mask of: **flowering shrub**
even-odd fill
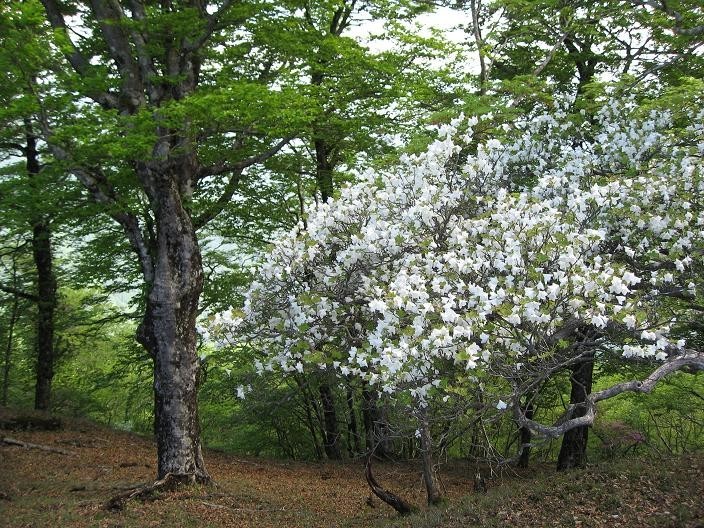
[[[343,376],[357,376],[387,392],[407,391],[422,405],[430,391],[446,388],[451,376],[469,377],[494,373],[512,381],[514,409],[522,379],[551,372],[579,358],[587,345],[576,336],[588,328],[594,337],[591,347],[619,351],[626,357],[653,358],[663,361],[694,354],[684,340],[671,337],[673,328],[685,322],[693,306],[699,306],[704,244],[703,112],[698,112],[686,127],[673,128],[668,112],[643,113],[633,102],[611,101],[593,118],[569,116],[560,111],[512,126],[503,141],[491,140],[473,147],[471,129],[476,120],[460,120],[438,128],[438,137],[424,155],[404,157],[399,166],[380,172],[365,172],[336,199],[319,207],[308,220],[307,229],[297,228],[277,241],[249,292],[242,312],[221,314],[212,321],[216,336],[226,342],[253,345],[264,352],[256,368],[303,372],[307,369],[333,369]]]

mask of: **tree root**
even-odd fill
[[[182,485],[193,484],[198,482],[205,483],[211,483],[211,481],[203,479],[197,475],[191,474],[180,475],[169,473],[163,478],[156,481],[152,484],[129,489],[113,497],[105,503],[104,508],[110,511],[121,511],[130,500],[148,500],[152,499],[155,493],[173,491]]]

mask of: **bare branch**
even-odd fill
[[[572,429],[593,424],[597,412],[596,403],[613,397],[626,392],[650,393],[660,380],[677,371],[704,371],[704,352],[686,349],[673,357],[656,369],[644,380],[636,380],[620,383],[606,389],[590,394],[584,403],[570,406],[559,420],[552,426],[542,424],[526,417],[517,402],[513,409],[516,420],[519,425],[528,428],[537,435],[549,438],[557,438]],[[586,408],[584,416],[570,418],[578,407]]]

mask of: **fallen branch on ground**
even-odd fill
[[[284,507],[275,509],[269,508],[270,509],[263,508],[259,509],[243,508],[238,508],[219,504],[201,500],[200,502],[205,505],[211,507],[219,509],[224,509],[232,511],[245,512],[282,512],[286,511]]]
[[[67,455],[75,455],[75,453],[65,450],[59,448],[26,442],[21,441],[13,438],[7,437],[3,437],[2,441],[4,444],[22,447],[30,449],[36,449],[44,451],[53,452],[62,454]]]

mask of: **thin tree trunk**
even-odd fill
[[[486,91],[489,74],[485,56],[486,55],[484,39],[481,34],[480,15],[481,5],[481,1],[474,0],[470,0],[470,8],[472,19],[473,34],[477,48],[480,67],[479,78],[479,95],[485,95]]]
[[[311,396],[308,391],[306,391],[303,383],[298,375],[295,375],[294,378],[298,387],[302,394],[304,410],[305,411],[307,427],[310,433],[315,453],[316,459],[321,460],[323,457],[323,452],[318,439],[317,430],[313,417],[313,413],[316,412],[315,408],[311,409],[314,405],[315,400]]]
[[[323,413],[324,437],[324,449],[327,457],[332,460],[340,460],[342,457],[340,446],[340,436],[337,420],[334,398],[331,388],[327,382],[322,382],[319,388]]]
[[[365,432],[365,438],[367,451],[373,450],[377,458],[388,458],[391,454],[388,431],[378,405],[378,393],[365,386],[362,391],[362,415]]]
[[[586,463],[586,454],[589,426],[582,426],[567,431],[563,437],[557,463],[557,469],[562,470],[579,467],[584,467]],[[572,366],[570,404],[577,406],[571,418],[580,417],[586,415],[586,408],[581,404],[585,402],[592,389],[594,362],[594,355],[590,355]]]
[[[49,223],[42,215],[37,215],[32,220],[32,239],[33,259],[37,276],[37,304],[36,337],[35,347],[36,351],[36,380],[34,405],[36,409],[45,410],[49,409],[51,401],[51,387],[54,374],[55,353],[54,348],[54,319],[57,302],[56,295],[56,280],[54,274],[51,241],[51,231]],[[30,124],[26,121],[26,165],[29,178],[34,181],[40,171],[36,138],[32,133]]]
[[[347,403],[349,416],[348,423],[348,448],[349,456],[353,457],[361,452],[356,413],[354,402],[354,393],[352,387],[348,385],[347,388]]]
[[[145,315],[138,331],[138,339],[151,354],[154,364],[155,428],[158,456],[157,479],[163,479],[169,475],[183,481],[210,481],[202,456],[197,398],[199,365],[196,350],[197,339],[195,326],[200,295],[203,287],[203,277],[201,256],[194,228],[182,200],[175,178],[165,170],[157,174],[149,187],[156,226],[156,238],[153,249],[154,257],[153,282],[150,284]]]
[[[373,451],[371,451],[368,456],[365,469],[365,477],[370,488],[375,495],[384,502],[392,507],[401,515],[406,515],[412,513],[415,508],[401,497],[390,491],[382,487],[376,480],[372,472],[372,465],[374,457]]]
[[[525,427],[521,427],[519,430],[519,438],[520,442],[519,446],[520,454],[517,466],[523,468],[527,468],[529,464],[531,447],[529,445],[532,439],[532,434],[529,428]],[[535,407],[533,401],[533,395],[529,394],[527,397],[527,402],[524,411],[526,418],[531,419],[534,417]]]
[[[14,327],[18,318],[19,308],[19,302],[18,297],[16,294],[13,299],[8,330],[7,340],[4,354],[3,373],[2,404],[6,406],[8,402],[9,382],[11,366],[11,360],[14,336]]]
[[[427,408],[420,409],[420,434],[421,452],[423,471],[423,480],[426,490],[428,505],[437,505],[442,502],[442,498],[433,461],[433,445],[427,413]]]

